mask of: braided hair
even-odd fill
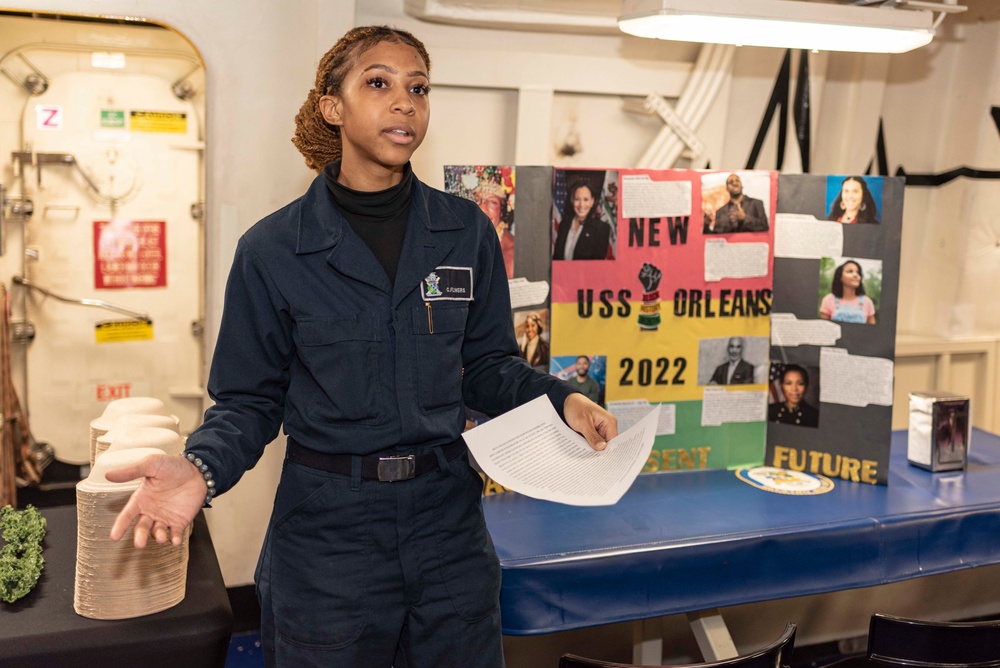
[[[409,45],[419,53],[430,73],[430,58],[423,43],[407,31],[386,26],[363,26],[351,29],[324,55],[319,64],[314,85],[295,118],[296,128],[292,142],[304,157],[308,167],[318,172],[341,157],[342,145],[339,127],[329,124],[324,118],[319,106],[319,99],[325,95],[339,95],[343,80],[360,55],[382,42],[394,42]]]

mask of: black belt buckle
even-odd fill
[[[377,472],[378,474],[378,480],[392,482],[412,479],[415,475],[415,459],[414,455],[409,455],[405,456],[379,457]]]

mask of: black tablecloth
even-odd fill
[[[45,564],[41,578],[34,590],[15,604],[0,603],[0,665],[21,668],[66,668],[105,665],[135,665],[143,668],[224,666],[232,629],[232,613],[206,522],[201,512],[196,519],[191,537],[185,599],[180,604],[162,612],[137,618],[111,621],[87,619],[76,614],[73,607],[77,529],[76,506],[39,509],[47,521],[47,534],[43,544]]]

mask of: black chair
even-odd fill
[[[786,668],[789,664],[793,647],[796,628],[795,624],[789,622],[784,629],[780,637],[773,643],[752,653],[732,658],[709,663],[691,664],[699,668]],[[585,658],[571,654],[565,654],[560,659],[559,668],[655,668],[651,666],[642,666],[634,664],[617,663]]]
[[[1000,668],[1000,620],[980,622],[935,622],[901,618],[877,613],[871,617],[868,641],[868,658],[876,664],[910,668]]]

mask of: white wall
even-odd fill
[[[892,169],[901,164],[911,173],[943,172],[963,165],[995,170],[1000,162],[1000,135],[990,115],[990,105],[1000,104],[998,69],[1000,62],[1000,19],[997,8],[975,1],[973,13],[984,13],[990,20],[978,21],[972,15],[961,21],[946,21],[944,35],[927,48],[894,58],[891,64],[883,108],[887,148]],[[1000,203],[997,181],[959,179],[939,188],[907,188],[905,200],[901,272],[900,331],[924,334],[1000,334],[1000,250],[997,246],[1000,230],[994,211]],[[975,325],[952,322],[952,308],[965,304],[973,308]]]

